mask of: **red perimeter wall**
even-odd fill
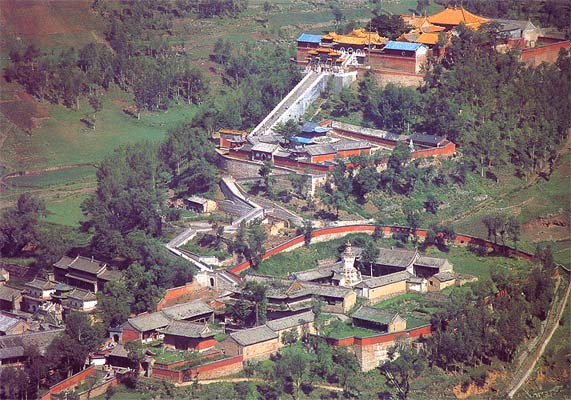
[[[517,252],[508,246],[503,246],[484,239],[462,234],[457,234],[455,239],[454,244],[459,245],[475,245],[480,246],[500,252],[504,251],[517,257],[529,260],[533,260],[533,255],[529,253],[517,250]],[[375,229],[374,225],[364,225],[353,225],[337,227],[332,227],[319,229],[312,232],[312,238],[326,235],[343,233],[347,234],[352,233],[372,233]],[[304,236],[300,235],[281,244],[271,249],[262,256],[262,259],[266,259],[287,249],[304,242]],[[427,229],[416,229],[415,233],[411,228],[394,226],[382,226],[383,234],[402,233],[416,234],[421,240],[426,237]],[[227,269],[230,273],[237,274],[249,268],[251,264],[249,260]]]
[[[168,302],[177,299],[193,292],[194,290],[194,286],[192,282],[188,282],[183,286],[173,288],[166,290],[165,296],[160,300],[156,307],[156,311],[160,311],[161,309],[165,307]]]
[[[90,366],[84,370],[50,387],[49,391],[41,397],[41,400],[50,400],[51,396],[64,391],[69,390],[79,385],[86,380],[86,378],[94,374],[96,370],[95,371],[95,366]]]
[[[560,49],[570,49],[571,45],[571,41],[559,41],[545,45],[527,49],[523,49],[521,52],[521,60],[528,65],[533,67],[537,66],[543,62],[553,63],[557,60]],[[549,38],[544,38],[540,37],[537,41],[549,41]]]

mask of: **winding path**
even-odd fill
[[[507,391],[507,397],[511,399],[526,381],[534,369],[537,362],[544,352],[547,346],[558,326],[558,322],[562,318],[571,288],[571,284],[566,281],[567,287],[564,296],[559,302],[554,299],[550,310],[545,328],[541,334],[537,343],[514,373],[512,382],[510,384]],[[564,275],[558,285],[564,284],[564,279],[569,281],[569,276]]]
[[[180,383],[175,383],[175,386],[188,386],[197,383],[197,384],[206,385],[216,383],[222,383],[227,382],[231,383],[246,382],[254,382],[267,383],[268,381],[258,378],[243,377],[241,378],[225,378],[213,379],[197,381],[197,382],[193,381]],[[342,387],[331,385],[317,384],[313,384],[314,387],[334,391],[339,392],[343,392],[344,389]]]

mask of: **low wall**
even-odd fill
[[[330,227],[318,229],[312,232],[312,243],[331,240],[337,238],[353,233],[363,233],[372,234],[376,228],[375,225],[365,224],[353,225],[334,227]],[[516,251],[508,246],[503,246],[484,239],[468,235],[461,234],[457,234],[453,244],[460,246],[472,245],[479,246],[499,252],[504,252],[512,255],[518,258],[529,260],[533,260],[533,254],[518,250]],[[271,249],[262,255],[262,259],[266,259],[276,254],[299,247],[304,244],[304,236],[300,235]],[[383,234],[388,235],[397,233],[414,234],[422,241],[426,238],[427,229],[418,229],[414,230],[408,227],[390,226],[382,226]],[[237,274],[249,268],[251,265],[250,261],[246,261],[228,269],[228,271]]]
[[[67,390],[71,390],[85,381],[89,377],[93,375],[96,371],[95,366],[90,366],[84,370],[50,387],[49,391],[41,397],[41,400],[50,400],[51,396]]]
[[[448,144],[442,147],[433,148],[427,149],[417,150],[411,153],[411,159],[424,158],[422,157],[451,156],[456,152],[456,146],[453,142],[449,142]]]
[[[183,286],[176,287],[166,290],[164,297],[159,301],[156,307],[156,311],[161,311],[161,309],[167,306],[168,302],[177,301],[175,300],[191,293],[195,290],[194,284],[192,282],[188,282]]]
[[[237,373],[243,370],[243,358],[241,354],[237,356],[231,357],[179,371],[171,370],[155,364],[152,370],[152,377],[156,379],[165,380],[172,382],[187,382],[197,380],[212,379]]]
[[[542,62],[553,63],[557,60],[560,50],[563,49],[569,50],[571,46],[571,41],[568,40],[564,41],[559,41],[552,43],[527,49],[523,49],[521,52],[521,61],[530,66],[535,67],[542,63]],[[548,38],[541,38],[540,36],[539,41],[546,41],[551,40]]]
[[[109,386],[116,386],[119,384],[119,380],[116,377],[112,379],[99,385],[94,387],[90,390],[83,392],[79,394],[79,400],[88,400],[101,395],[105,394]]]

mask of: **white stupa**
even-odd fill
[[[345,250],[342,257],[343,263],[343,277],[340,281],[338,285],[348,287],[352,287],[356,285],[362,281],[362,277],[360,271],[355,268],[354,264],[356,258],[352,251],[351,243],[347,242]]]

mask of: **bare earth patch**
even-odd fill
[[[566,212],[558,215],[546,217],[537,217],[522,226],[522,232],[525,237],[529,237],[530,242],[555,241],[559,241],[571,238],[571,212]]]
[[[490,388],[493,383],[498,379],[499,375],[498,371],[490,371],[487,375],[484,385],[478,386],[473,383],[470,384],[464,392],[461,384],[456,385],[452,389],[456,398],[461,399],[465,399],[486,393]]]

